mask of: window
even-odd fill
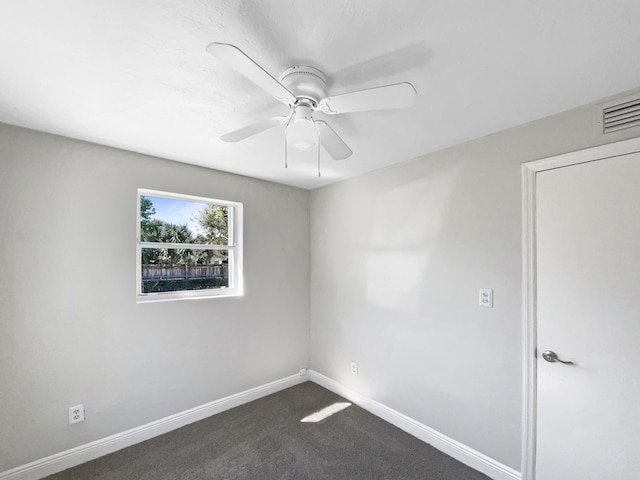
[[[137,260],[137,301],[148,301],[242,295],[242,204],[233,202],[142,189],[138,191]]]

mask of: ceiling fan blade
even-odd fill
[[[238,142],[256,134],[287,122],[288,117],[284,116],[277,116],[251,124],[221,136],[220,139],[226,142]]]
[[[333,114],[372,110],[403,108],[412,106],[415,100],[417,93],[412,84],[405,82],[351,92],[326,98],[320,101],[319,107],[324,113]]]
[[[319,132],[319,141],[323,148],[336,160],[342,160],[347,158],[353,154],[351,150],[337,133],[325,122],[321,120],[316,120],[315,123]]]
[[[288,105],[295,103],[297,99],[290,91],[267,72],[248,56],[238,48],[232,45],[223,43],[213,42],[206,47],[207,52],[219,59],[269,93],[278,100]]]

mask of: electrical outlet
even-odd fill
[[[353,361],[351,363],[351,373],[354,375],[358,375],[358,367],[357,362]]]
[[[493,308],[493,290],[491,289],[480,289],[479,292],[479,306],[483,307],[492,308]]]
[[[85,421],[85,410],[83,404],[82,404],[69,408],[69,425]]]

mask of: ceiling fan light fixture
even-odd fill
[[[317,144],[319,135],[318,131],[312,116],[312,108],[305,105],[295,106],[293,115],[286,129],[286,138],[289,145],[299,150],[306,150]]]
[[[353,152],[339,135],[323,120],[314,121],[312,113],[319,110],[330,115],[373,110],[382,110],[411,107],[418,93],[408,81],[328,96],[327,79],[321,70],[308,65],[295,65],[285,70],[278,80],[236,46],[219,42],[212,42],[206,48],[208,52],[256,84],[290,109],[290,114],[259,121],[221,136],[221,140],[227,142],[237,142],[261,132],[286,123],[285,132],[285,168],[287,164],[287,153],[290,146],[298,150],[305,150],[318,145],[318,164],[320,160],[320,145],[334,160],[342,160],[351,156]]]

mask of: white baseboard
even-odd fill
[[[108,454],[124,448],[141,442],[211,416],[309,380],[308,373],[294,375],[235,394],[164,418],[105,438],[58,453],[10,470],[0,472],[0,480],[36,480]]]
[[[519,472],[494,460],[487,456],[417,421],[378,402],[362,395],[317,372],[309,370],[310,380],[347,399],[364,409],[438,449],[466,465],[471,467],[495,480],[521,480],[522,476]]]

